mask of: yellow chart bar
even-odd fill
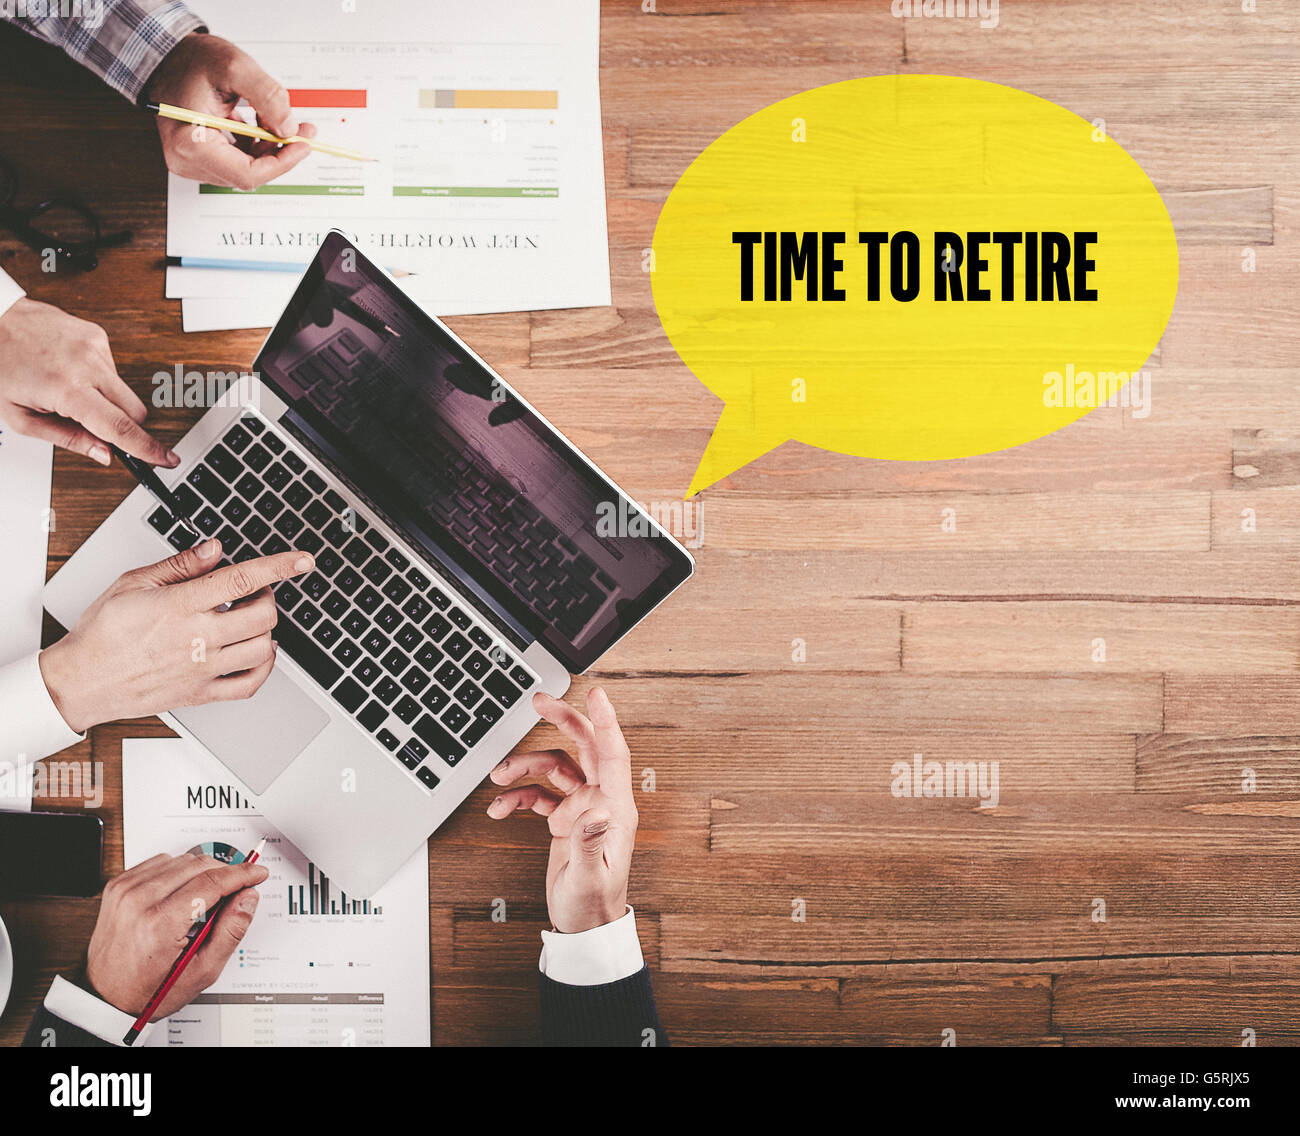
[[[558,105],[558,92],[541,90],[473,90],[451,89],[423,89],[418,92],[419,106],[426,109],[434,108],[479,109],[555,109]]]

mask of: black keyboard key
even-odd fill
[[[376,698],[388,706],[401,692],[401,687],[390,677],[385,677],[375,686],[373,692]]]
[[[393,712],[403,723],[410,724],[420,715],[421,708],[418,702],[408,695],[403,695],[393,708]]]
[[[339,519],[333,519],[325,527],[323,534],[327,543],[334,548],[343,549],[353,537],[353,533]]]
[[[286,446],[285,442],[277,436],[268,432],[262,439],[262,444],[275,455],[279,455],[285,452]]]
[[[336,619],[340,618],[348,611],[350,606],[346,598],[336,591],[331,591],[321,605],[323,609],[327,614]]]
[[[440,641],[451,629],[451,624],[441,615],[436,614],[424,624],[423,629],[428,636],[435,641]]]
[[[371,557],[371,550],[361,538],[352,537],[342,550],[343,554],[353,565],[358,567],[366,562]]]
[[[347,503],[338,493],[331,489],[324,489],[324,498],[326,503],[336,517],[342,515],[349,507]]]
[[[498,705],[489,698],[480,702],[474,711],[475,718],[485,721],[491,725],[500,720],[504,712]]]
[[[335,579],[335,585],[348,596],[352,595],[363,582],[362,578],[350,567],[345,567]]]
[[[228,448],[238,454],[243,452],[251,442],[252,438],[251,434],[241,426],[237,424],[226,433],[224,441]]]
[[[450,697],[447,692],[437,685],[431,685],[421,698],[421,704],[434,714],[441,712],[450,702]]]
[[[451,603],[450,599],[439,589],[435,587],[429,593],[429,598],[434,605],[440,610],[445,611]]]
[[[231,558],[235,563],[241,563],[260,558],[261,554],[258,549],[250,545],[245,545],[235,552]]]
[[[339,553],[334,549],[326,549],[316,559],[316,566],[319,571],[326,576],[331,577],[344,563]]]
[[[413,729],[420,739],[429,745],[433,752],[449,765],[455,765],[467,752],[464,746],[460,745],[451,734],[430,715],[424,715],[414,724]]]
[[[416,590],[423,592],[429,587],[431,582],[428,577],[416,568],[412,568],[407,574],[407,578]]]
[[[270,526],[259,516],[252,516],[244,523],[241,530],[245,538],[255,544],[259,544],[271,534]]]
[[[253,474],[249,473],[241,477],[235,484],[235,489],[241,498],[249,502],[254,501],[260,495],[264,488],[262,481]]]
[[[452,607],[447,614],[452,623],[463,631],[471,627],[472,623],[472,618],[459,607]]]
[[[483,697],[483,690],[470,679],[466,679],[464,683],[456,690],[455,697],[459,703],[467,708],[473,708]]]
[[[349,667],[361,657],[361,651],[358,645],[351,639],[344,637],[339,640],[331,653],[343,665]]]
[[[416,777],[430,790],[435,789],[439,783],[439,779],[435,773],[427,766],[422,766],[416,770]]]
[[[375,616],[375,622],[386,631],[391,632],[402,623],[401,613],[391,605],[385,605]]]
[[[470,747],[478,744],[491,728],[494,723],[475,717],[469,726],[460,735],[463,742]]]
[[[389,547],[389,543],[386,537],[377,530],[372,530],[365,539],[375,551],[382,554]],[[358,527],[358,532],[365,532],[364,528]]]
[[[263,478],[267,485],[277,491],[283,490],[293,478],[290,473],[280,462],[275,462],[263,473]]]
[[[410,662],[409,657],[398,649],[394,647],[385,654],[381,661],[382,665],[394,676],[400,674],[408,667]]]
[[[225,526],[217,535],[222,546],[223,554],[228,557],[239,548],[243,538],[240,533],[230,526]]]
[[[373,659],[362,657],[360,662],[355,666],[353,672],[357,679],[368,687],[383,674],[382,669]],[[340,648],[336,648],[335,652],[336,656]],[[344,644],[352,641],[343,640]]]
[[[271,455],[260,443],[255,443],[243,455],[244,462],[253,470],[259,473],[266,468],[272,460]]]
[[[495,664],[505,670],[508,670],[515,665],[515,661],[504,649],[499,646],[495,646],[487,653]]]
[[[355,596],[355,604],[368,614],[372,614],[383,602],[382,596],[374,589],[368,586]]]
[[[376,736],[378,741],[386,748],[391,751],[395,752],[399,746],[399,739],[387,729],[381,729]]]
[[[521,666],[514,668],[510,673],[512,680],[524,689],[528,689],[534,682],[533,676]]]
[[[373,557],[362,571],[366,578],[376,585],[382,584],[392,573],[392,568],[384,561],[378,557]]]
[[[313,572],[301,581],[300,586],[305,593],[315,600],[320,600],[330,589],[329,581],[317,572]]]
[[[462,668],[472,677],[480,679],[492,669],[489,659],[482,652],[474,651],[462,661]]]
[[[412,591],[411,586],[401,577],[396,575],[383,587],[383,593],[387,598],[395,603],[401,603]]]
[[[468,636],[473,643],[479,647],[485,650],[489,649],[493,645],[490,637],[482,628],[474,627],[469,630]]]
[[[441,720],[453,733],[457,733],[472,720],[470,715],[460,706],[453,703],[442,715]]]
[[[165,537],[169,533],[175,522],[173,517],[165,508],[159,507],[148,517],[148,524]]]
[[[314,555],[322,549],[323,541],[319,534],[309,530],[303,530],[295,540],[295,544],[298,549]]]
[[[372,700],[357,716],[358,721],[368,730],[372,732],[379,728],[386,721],[388,713],[387,708],[378,702]]]
[[[186,477],[186,482],[199,492],[210,503],[220,506],[231,495],[231,488],[225,484],[205,464],[200,464]]]
[[[184,551],[192,547],[198,541],[196,535],[185,526],[179,525],[168,536],[169,543],[179,551]]]
[[[362,646],[372,657],[377,658],[390,646],[390,640],[377,629],[371,628],[362,639]]]
[[[340,639],[341,633],[337,626],[329,621],[322,621],[313,633],[313,638],[326,647],[330,647]]]
[[[331,515],[324,503],[318,500],[313,500],[305,510],[303,515],[309,524],[318,529],[326,528],[331,519]]]
[[[334,698],[350,713],[355,714],[366,701],[367,691],[351,678],[344,678],[332,692]]]
[[[302,598],[302,593],[292,582],[286,581],[276,587],[274,593],[277,605],[284,611],[289,612]]]
[[[469,652],[471,645],[465,637],[458,633],[453,633],[442,645],[443,651],[453,659],[458,660],[462,658]]]
[[[433,611],[431,604],[420,595],[415,594],[403,605],[402,610],[411,620],[418,624]]]
[[[238,525],[250,515],[251,510],[248,504],[238,496],[232,496],[221,510],[222,515],[233,524]]]
[[[286,510],[275,524],[276,530],[288,540],[293,541],[303,528],[303,522],[294,512]]]
[[[309,630],[317,624],[323,616],[320,611],[313,603],[307,602],[298,607],[293,614],[293,618],[303,628]]]
[[[202,507],[204,503],[195,489],[182,481],[173,492],[182,515],[191,516]]]
[[[404,571],[409,567],[410,563],[407,557],[395,548],[390,548],[385,555],[385,559],[398,571]]]
[[[361,637],[369,625],[363,614],[352,609],[342,620],[343,629],[350,635],[356,637]]]
[[[242,462],[223,445],[217,444],[205,457],[205,463],[221,477],[226,483],[232,483],[245,471]]]
[[[241,418],[241,425],[253,435],[261,435],[265,429],[265,424],[261,419],[251,415],[246,415]]]
[[[284,454],[282,461],[296,474],[302,474],[306,469],[306,463],[296,452],[290,451]]]
[[[407,769],[414,771],[419,767],[422,759],[417,756],[409,747],[409,741],[408,744],[402,747],[397,753],[397,757]]]
[[[275,555],[282,552],[289,551],[289,545],[279,535],[272,535],[261,547],[261,554],[265,556]]]
[[[314,491],[319,494],[325,492],[326,488],[326,483],[322,477],[314,470],[309,470],[303,474],[303,481]]]
[[[445,661],[434,673],[434,678],[448,691],[453,690],[463,679],[462,671],[451,661]]]
[[[310,490],[300,481],[295,481],[283,491],[284,498],[293,509],[300,510],[313,500]]]
[[[274,493],[269,490],[257,501],[254,507],[260,515],[268,520],[272,520],[284,509],[284,505]]]
[[[397,643],[405,650],[409,652],[414,652],[424,640],[419,630],[411,624],[407,623],[403,625],[394,637]]]
[[[429,756],[430,752],[429,748],[422,742],[416,738],[410,738],[406,743],[403,749],[411,754],[416,760],[417,765]]]
[[[427,671],[432,671],[443,656],[437,647],[425,641],[414,655],[415,662]]]
[[[418,667],[412,666],[403,677],[401,681],[403,686],[414,694],[420,694],[430,683],[429,675]]]
[[[281,649],[310,675],[318,683],[326,689],[331,688],[343,674],[343,669],[322,650],[301,630],[291,620],[278,623],[274,636]]]
[[[494,669],[483,681],[483,685],[489,694],[505,707],[511,707],[518,701],[521,695],[520,689],[502,672]]]

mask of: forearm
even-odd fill
[[[77,0],[69,5],[73,15],[29,15],[26,0],[13,0],[12,4],[0,7],[0,19],[58,48],[134,103],[138,102],[145,85],[163,59],[187,34],[203,28],[205,23],[180,0]],[[60,9],[57,3],[39,6],[41,11]]]

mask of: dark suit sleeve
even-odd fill
[[[102,1048],[114,1048],[109,1043],[90,1033],[59,1018],[41,1005],[37,1010],[22,1043],[23,1047]]]
[[[648,968],[643,967],[638,973],[612,983],[593,986],[577,986],[562,984],[541,975],[541,1018],[543,1044],[550,1046],[588,1047],[670,1046],[670,1040],[659,1019]]]

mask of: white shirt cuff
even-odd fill
[[[633,908],[629,905],[625,914],[612,922],[579,933],[567,934],[554,931],[542,931],[543,946],[539,964],[541,974],[558,983],[575,986],[594,986],[615,982],[638,973],[645,965],[637,934]]]
[[[4,271],[0,269],[0,317],[18,300],[26,296],[25,291],[10,277]]]
[[[85,736],[70,729],[56,707],[45,685],[39,664],[39,651],[0,668],[0,763],[35,762],[83,740]]]
[[[123,1039],[134,1024],[134,1018],[60,976],[56,976],[52,985],[44,1000],[45,1009],[61,1020],[116,1046],[124,1047]],[[145,1044],[149,1036],[160,1023],[151,1021],[141,1032],[134,1044],[138,1046]]]

